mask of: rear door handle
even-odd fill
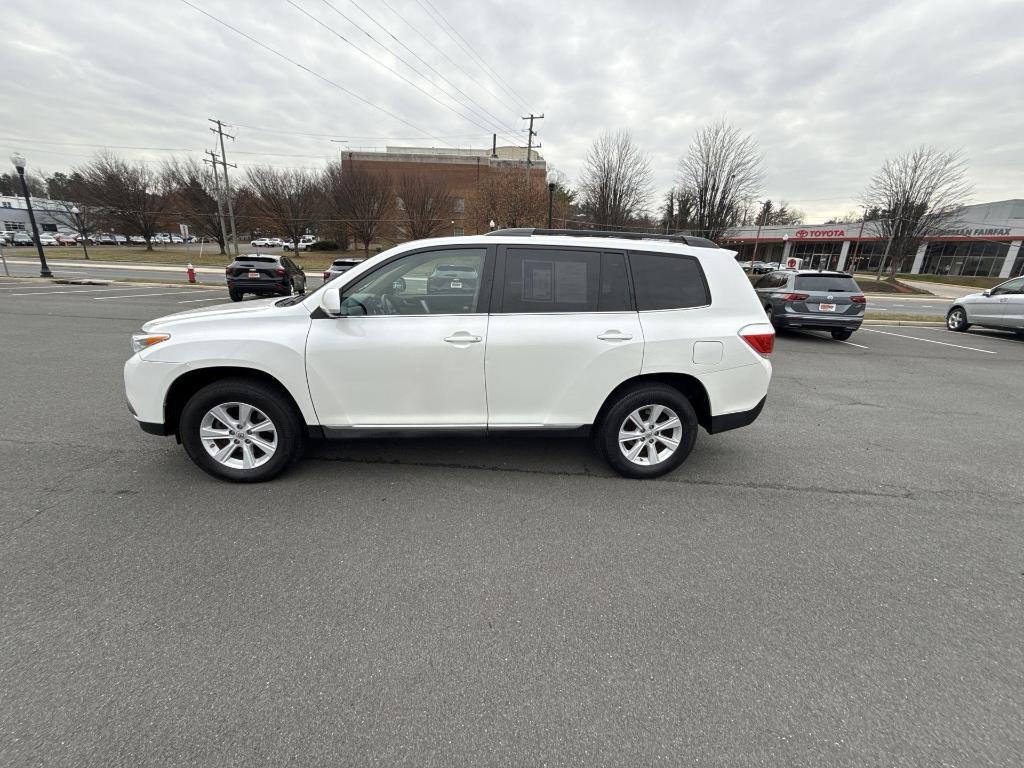
[[[447,343],[458,344],[463,344],[478,343],[482,341],[482,337],[477,335],[473,335],[461,332],[444,338],[443,340]]]
[[[625,333],[615,330],[611,330],[600,334],[596,337],[600,340],[613,341],[627,341],[633,338],[632,334]]]

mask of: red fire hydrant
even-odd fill
[[[187,266],[187,277],[189,283],[196,283],[196,271],[193,265],[190,262]]]

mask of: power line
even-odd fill
[[[384,108],[366,99],[353,91],[278,51],[192,3],[188,0],[179,0],[183,3],[253,43],[350,96],[413,129],[433,138],[427,131]]]
[[[351,41],[332,27],[314,16],[292,0],[285,0],[308,18],[328,31],[373,62],[385,69],[435,102],[459,117],[472,123],[487,131],[488,126],[479,122],[475,119],[464,114],[439,99],[416,83],[385,63],[381,61]]]
[[[351,4],[400,46],[411,54],[420,62],[472,103],[479,107],[481,111],[493,119],[497,124],[501,125],[502,121],[454,83],[402,41],[391,31],[365,10],[354,0],[348,0]],[[347,19],[329,0],[321,0],[328,6]],[[378,41],[378,45],[384,46]],[[510,127],[505,123],[506,128]]]
[[[406,19],[404,15],[395,10],[393,6],[386,0],[379,0],[385,6],[407,26],[451,64],[479,87],[490,95],[499,103],[511,111],[516,111],[516,108],[510,106],[505,102],[504,97],[500,96],[479,81],[428,37],[421,32],[416,26]]]
[[[459,45],[482,65],[485,71],[489,72],[497,84],[519,102],[524,109],[529,110],[530,108],[526,101],[485,61],[465,39],[447,20],[430,0],[425,0],[426,6],[422,0],[415,0],[425,11],[429,5],[436,17],[430,16],[451,39]],[[427,15],[431,15],[430,10]]]

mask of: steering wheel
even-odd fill
[[[385,293],[381,295],[380,300],[382,314],[393,315],[398,314],[397,310],[391,299],[390,294]]]

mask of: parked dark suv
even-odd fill
[[[867,300],[851,274],[843,272],[801,270],[784,270],[770,272],[756,282],[754,287],[772,325],[777,329],[828,330],[836,340],[847,340],[862,324]]]
[[[227,285],[231,301],[241,301],[246,292],[264,296],[303,294],[306,289],[306,277],[304,271],[289,256],[280,256],[257,254],[245,254],[238,257],[225,269]]]

